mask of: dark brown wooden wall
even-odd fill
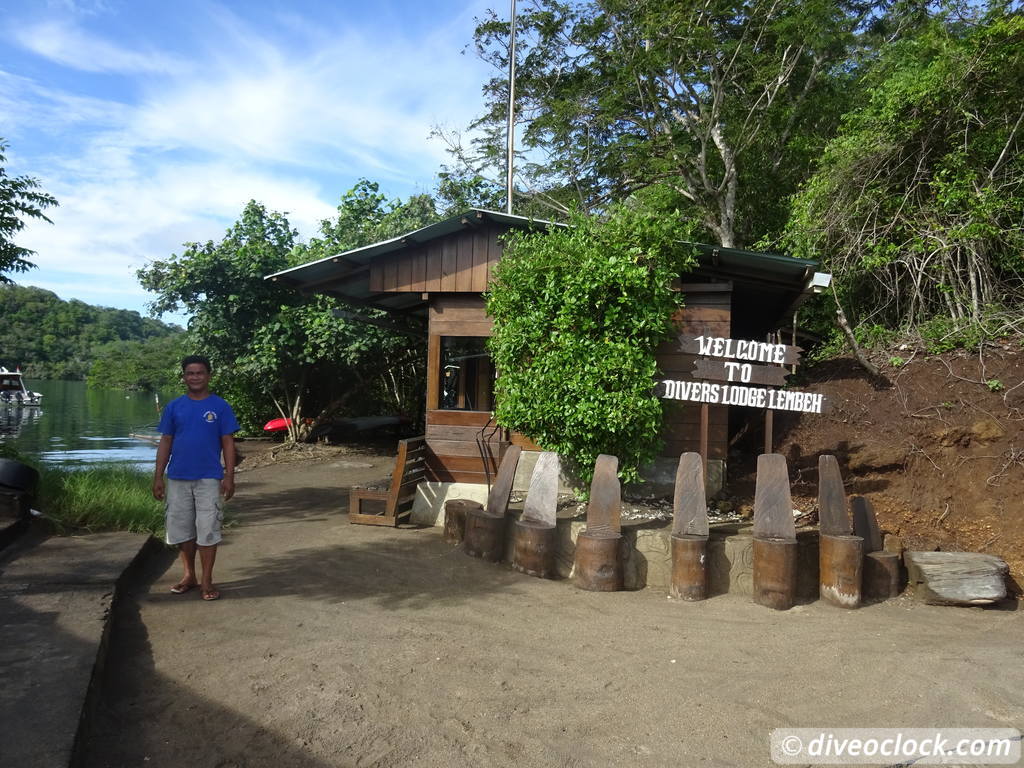
[[[395,255],[372,262],[370,267],[369,288],[373,292],[483,293],[486,289],[494,266],[501,256],[502,247],[498,237],[507,230],[488,224],[480,224],[478,228],[456,233],[417,247],[413,246]]]
[[[483,483],[487,482],[486,468],[493,480],[500,459],[514,436],[490,423],[491,411],[439,410],[440,349],[442,336],[486,337],[491,335],[493,324],[485,313],[483,296],[478,292],[473,294],[431,294],[428,312],[428,352],[426,434],[428,450],[427,466],[432,479],[437,481]],[[477,439],[484,427],[488,438],[483,456]]]
[[[678,287],[684,294],[685,306],[673,319],[679,333],[731,337],[731,283],[711,283],[707,284],[683,284]],[[700,404],[677,401],[667,401],[665,423],[662,434],[665,444],[662,456],[677,457],[682,453],[699,451]],[[661,343],[656,352],[656,359],[665,379],[692,380],[693,365],[697,355],[680,353],[677,339]],[[709,433],[708,454],[711,459],[725,459],[728,447],[728,406],[710,405],[709,410]]]

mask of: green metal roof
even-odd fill
[[[376,258],[456,233],[485,222],[522,229],[546,229],[552,226],[565,226],[553,222],[475,208],[464,213],[427,226],[392,239],[359,248],[272,274],[264,279],[280,282],[304,292],[321,292],[340,297],[355,304],[371,304],[382,309],[403,312],[421,309],[423,302],[419,293],[374,293],[370,291],[368,265]]]

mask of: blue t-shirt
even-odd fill
[[[193,400],[185,394],[168,403],[160,419],[159,430],[161,434],[173,436],[173,440],[167,476],[176,480],[220,479],[224,476],[221,461],[221,437],[235,432],[240,429],[232,410],[228,403],[218,396],[211,394],[201,400]]]

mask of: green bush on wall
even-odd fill
[[[696,263],[693,249],[683,245],[679,220],[620,205],[604,220],[576,214],[566,228],[509,235],[487,299],[487,310],[494,320],[494,332],[488,343],[499,375],[496,385],[496,420],[504,427],[523,433],[547,450],[556,451],[568,460],[584,483],[591,478],[595,459],[601,452],[619,457],[620,475],[625,482],[638,480],[638,469],[658,456],[663,407],[651,388],[657,373],[654,351],[658,343],[672,335],[671,315],[682,303],[682,296],[671,288],[671,281]]]

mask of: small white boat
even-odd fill
[[[17,406],[41,406],[42,394],[28,390],[24,383],[22,373],[18,370],[12,372],[0,366],[0,405]]]

